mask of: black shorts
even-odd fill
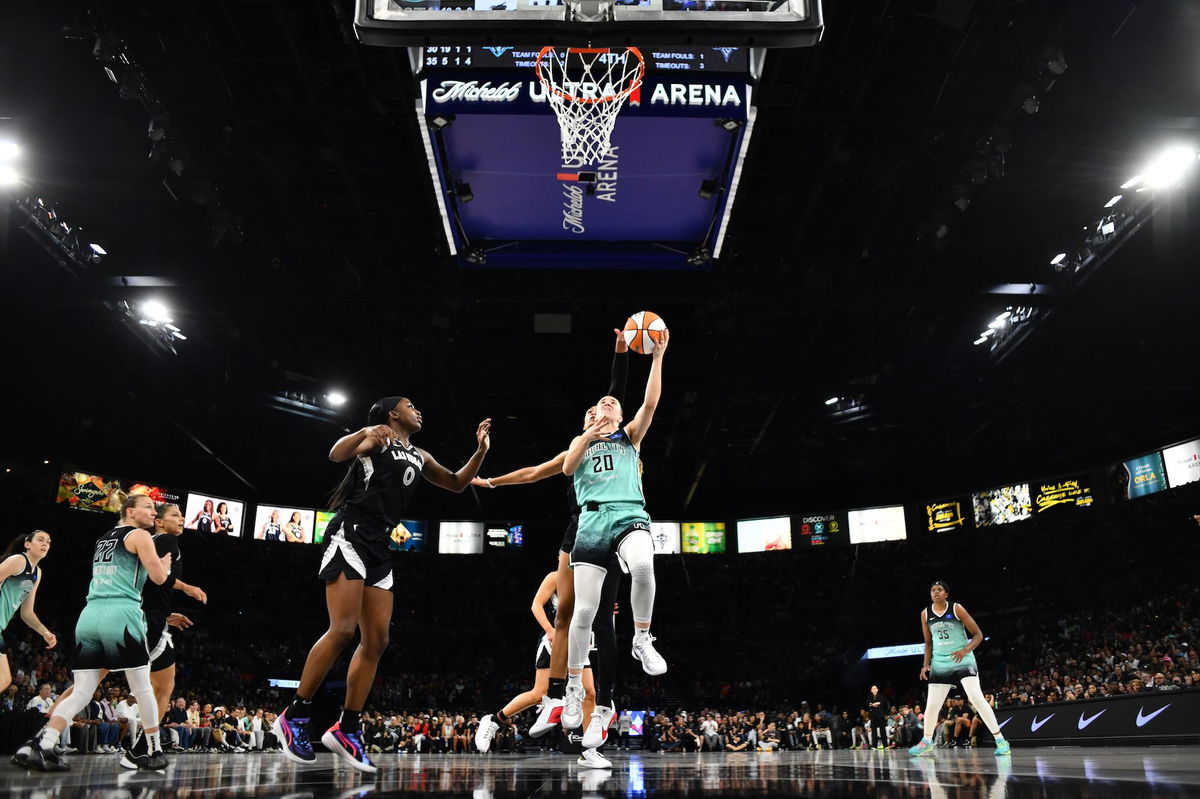
[[[157,672],[176,664],[176,658],[172,635],[165,619],[161,617],[147,615],[147,645],[149,649],[150,665],[150,672]]]
[[[545,634],[539,639],[535,659],[535,670],[550,669],[551,653],[551,647],[547,640]]]
[[[573,514],[570,518],[560,546],[560,552],[564,553],[569,555],[574,548],[575,544],[578,524],[578,514]]]
[[[322,580],[333,581],[343,574],[350,580],[364,580],[368,586],[390,591],[393,585],[392,558],[389,548],[389,529],[380,529],[378,525],[347,516],[344,512],[339,512],[330,520],[326,533],[327,547],[323,555],[318,575]]]

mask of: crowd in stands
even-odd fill
[[[1191,508],[1200,498],[1200,486],[1111,508],[1081,511],[1046,521],[1010,525],[998,532],[949,533],[875,545],[726,556],[664,556],[656,562],[659,584],[655,628],[672,670],[662,679],[647,678],[629,658],[622,658],[616,693],[618,709],[686,708],[647,716],[642,737],[616,727],[617,743],[656,751],[793,749],[903,746],[920,734],[924,688],[915,675],[885,687],[883,719],[869,717],[859,683],[845,686],[843,678],[869,646],[920,640],[918,616],[932,579],[945,579],[990,638],[978,653],[984,691],[994,691],[996,706],[1067,701],[1122,693],[1200,688],[1200,661],[1194,647],[1200,630],[1200,592],[1192,579],[1200,543]],[[537,630],[526,602],[554,560],[510,552],[502,559],[399,554],[391,641],[364,716],[364,738],[378,752],[469,753],[478,718],[530,687]],[[176,636],[179,655],[177,687],[184,704],[172,725],[182,749],[249,751],[276,748],[269,725],[292,691],[270,685],[269,678],[294,678],[325,623],[320,582],[313,577],[321,548],[186,534],[182,539],[186,579],[209,592],[206,607],[181,597],[177,608],[197,624]],[[60,637],[51,651],[16,619],[6,633],[14,682],[0,697],[0,710],[41,709],[69,684],[70,625],[83,603],[93,537],[106,520],[66,511],[55,537],[38,597],[38,614]],[[116,709],[129,700],[123,678],[116,677],[75,724],[74,747],[106,752],[122,722]],[[939,712],[939,740],[949,745],[979,738],[978,722],[970,708],[953,699]],[[526,736],[527,713],[499,735],[492,748],[508,752],[541,745]],[[246,591],[266,574],[293,576],[286,607],[260,591]],[[479,588],[469,610],[447,598],[444,587],[455,583]],[[619,649],[628,652],[629,620],[618,614]],[[1143,544],[1157,538],[1163,546],[1127,549],[1132,529]],[[349,649],[330,674],[344,675]]]

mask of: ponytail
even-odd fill
[[[35,530],[27,534],[18,536],[10,542],[4,552],[4,558],[16,554],[25,554],[25,544],[31,541],[39,533],[47,532],[43,530]]]
[[[377,400],[371,407],[367,415],[367,426],[374,426],[387,423],[388,415],[404,397],[390,396]],[[354,462],[352,461],[346,473],[330,495],[329,502],[329,508],[334,511],[340,510],[349,498],[353,482]]]

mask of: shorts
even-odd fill
[[[552,653],[552,646],[544,633],[539,639],[535,656],[535,670],[546,669],[550,668],[550,661]],[[590,668],[590,652],[596,650],[596,642],[594,630],[591,634],[589,650],[589,656],[585,663],[585,668]]]
[[[392,557],[389,548],[389,531],[384,529],[373,532],[371,523],[352,520],[342,512],[338,512],[328,524],[326,535],[327,544],[318,573],[319,578],[326,581],[334,581],[343,573],[349,580],[364,580],[368,586],[389,591],[393,586]]]
[[[964,677],[978,677],[978,667],[973,654],[969,654],[956,664],[951,657],[934,655],[931,661],[931,666],[928,680],[930,684],[937,684],[958,685]]]
[[[571,552],[571,565],[585,564],[607,569],[623,540],[629,535],[636,532],[650,533],[650,518],[640,503],[613,502],[601,504],[597,510],[582,510],[579,516],[575,544]]]
[[[146,619],[140,604],[126,599],[90,600],[79,616],[75,630],[75,642],[70,664],[73,670],[105,669],[115,671],[147,666],[150,662]]]
[[[151,672],[157,672],[176,664],[175,650],[171,633],[165,619],[155,616],[147,616],[148,628],[147,645],[150,651]]]
[[[560,546],[560,552],[567,554],[571,553],[575,545],[579,516],[576,514],[570,518]]]

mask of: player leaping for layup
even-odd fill
[[[655,595],[654,548],[646,511],[639,464],[640,445],[653,418],[661,393],[663,358],[668,345],[668,332],[664,330],[654,353],[642,406],[624,426],[620,402],[610,395],[598,400],[596,422],[573,440],[564,459],[563,473],[573,477],[580,512],[575,544],[571,554],[575,593],[575,607],[570,629],[568,653],[568,680],[561,720],[564,729],[577,728],[583,721],[582,671],[586,664],[593,622],[599,608],[606,570],[614,554],[631,575],[631,605],[635,631],[632,654],[652,676],[667,672],[667,664],[654,647],[650,629]],[[615,709],[598,703],[584,737],[583,747],[595,746],[613,720]]]

